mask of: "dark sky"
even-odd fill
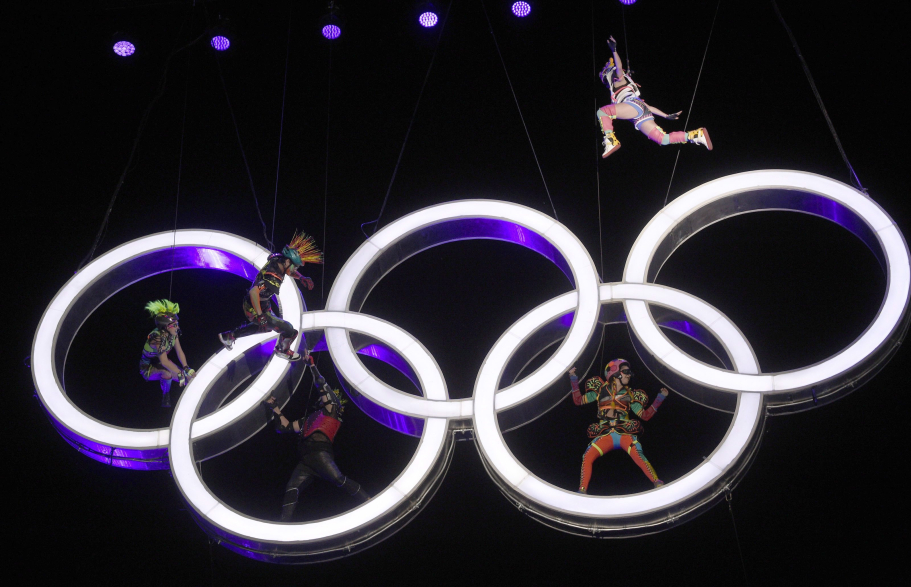
[[[311,566],[278,566],[252,561],[213,545],[193,522],[168,472],[134,472],[100,465],[71,449],[48,424],[22,363],[44,308],[87,255],[130,151],[142,113],[155,94],[169,51],[193,40],[221,13],[234,23],[232,49],[218,58],[237,125],[236,132],[213,52],[204,39],[172,58],[162,96],[154,106],[96,256],[129,240],[174,227],[205,228],[232,232],[267,246],[236,134],[240,135],[266,230],[280,246],[296,228],[312,233],[327,253],[325,267],[308,268],[317,288],[303,295],[310,309],[320,309],[338,270],[364,239],[359,226],[379,215],[431,58],[437,53],[379,226],[425,206],[462,198],[498,198],[553,213],[479,0],[454,0],[445,30],[418,31],[411,2],[342,1],[347,28],[332,47],[317,33],[323,2],[292,2],[284,2],[94,2],[18,7],[9,41],[5,129],[13,243],[30,251],[16,274],[11,372],[16,374],[7,420],[14,431],[10,488],[16,562],[40,583],[79,580],[103,584],[263,584],[268,582],[450,584],[566,584],[586,582],[734,585],[746,583],[730,513],[724,503],[665,533],[623,540],[596,540],[565,534],[529,519],[499,493],[470,442],[459,443],[442,487],[412,522],[386,541],[346,559]],[[618,1],[575,2],[537,1],[525,22],[509,17],[507,1],[485,0],[488,13],[559,220],[582,239],[607,281],[618,281],[632,241],[664,202],[679,149],[669,198],[731,172],[776,168],[804,170],[848,182],[848,174],[788,38],[767,1],[721,2],[688,127],[708,126],[716,148],[659,147],[620,120],[615,124],[623,149],[602,162],[595,109],[610,100],[593,73],[608,57],[604,38],[616,35],[647,101],[668,112],[689,108],[716,3],[642,0],[622,13]],[[758,457],[733,494],[733,513],[749,584],[874,583],[904,573],[905,416],[909,410],[902,349],[872,382],[833,405],[768,420]],[[866,246],[836,225],[805,215],[771,212],[745,215],[708,228],[684,244],[666,264],[657,281],[690,292],[724,311],[748,337],[766,373],[820,362],[855,339],[876,314],[886,279]],[[902,168],[907,162],[901,86],[908,69],[907,6],[898,2],[780,2],[852,164],[870,195],[906,230],[911,224]],[[476,241],[439,246],[400,265],[375,288],[364,309],[413,333],[437,359],[455,396],[467,397],[484,356],[505,329],[530,309],[570,288],[559,270],[530,251],[500,242]],[[192,365],[199,366],[220,347],[214,335],[241,322],[242,279],[202,270],[148,279],[118,293],[91,316],[76,338],[66,367],[67,391],[80,408],[106,422],[129,427],[167,426],[171,413],[158,407],[157,385],[137,378],[134,367],[150,323],[141,308],[149,299],[170,296],[181,304],[182,341]],[[212,491],[241,512],[275,517],[294,458],[291,440],[266,432],[202,467]],[[673,393],[641,438],[648,456],[666,482],[684,475],[718,444],[730,419]],[[593,414],[566,401],[537,421],[505,436],[511,449],[536,475],[571,490]],[[341,469],[375,495],[399,473],[417,444],[352,409],[336,441]],[[596,463],[592,493],[639,492],[649,484],[631,462],[615,453]],[[300,519],[316,519],[351,507],[346,495],[317,482],[301,501]],[[622,355],[638,365],[636,385],[654,394],[662,384],[638,362],[625,326],[608,328],[604,359]],[[129,63],[110,56],[111,33],[130,29],[140,49]],[[302,416],[307,397],[299,392],[285,411]],[[661,124],[668,131],[683,129],[683,118]],[[286,47],[287,87],[282,118]]]

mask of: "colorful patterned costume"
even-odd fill
[[[149,302],[145,307],[156,324],[156,328],[148,335],[142,351],[139,367],[141,376],[147,381],[158,380],[162,391],[162,407],[171,407],[170,398],[170,389],[173,379],[177,379],[182,387],[195,376],[195,371],[186,364],[186,359],[178,339],[181,333],[178,324],[179,305],[166,299]],[[175,348],[180,367],[168,358],[168,353]]]
[[[583,455],[579,492],[587,493],[589,482],[591,478],[593,462],[610,450],[621,449],[627,453],[656,486],[664,485],[643,452],[637,437],[643,430],[642,422],[630,418],[630,411],[643,420],[651,419],[666,396],[661,393],[647,409],[648,397],[644,391],[632,389],[626,385],[615,391],[610,383],[598,377],[590,378],[585,384],[586,393],[581,393],[578,384],[578,378],[574,375],[570,375],[573,401],[577,405],[582,405],[597,401],[599,422],[588,427],[588,436],[593,439]]]
[[[159,329],[157,328],[148,334],[147,339],[143,347],[142,353],[139,365],[140,373],[147,382],[151,377],[153,368],[164,369],[158,356],[161,354],[166,354],[174,348],[177,339],[177,335],[172,336],[166,329]]]

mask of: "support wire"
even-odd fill
[[[721,0],[718,0],[708,38],[693,93],[684,126],[684,130],[686,129],[691,115],[694,102],[699,83],[712,36],[715,24],[720,6]],[[680,153],[680,148],[678,147],[674,165],[664,201],[666,207],[674,176]]]
[[[279,180],[282,144],[286,94],[288,74],[288,65],[290,52],[291,26],[292,21],[291,17],[292,13],[293,3],[289,3],[289,16],[286,43],[286,53],[284,71],[284,75],[280,124],[277,158],[275,186],[274,195],[272,224],[271,239],[270,243],[274,241],[274,234],[276,221],[277,205],[277,201],[279,186]]]
[[[187,70],[186,75],[182,118],[177,180],[175,202],[175,210],[173,232],[173,237],[171,251],[171,265],[168,300],[172,299],[173,289],[174,259],[176,244],[176,235],[178,218],[180,190],[182,174],[182,161],[184,149],[186,119],[188,99],[188,90],[191,68],[191,53],[188,53],[186,67]]]
[[[509,86],[527,137],[537,166],[549,201],[553,212],[554,218],[559,221],[558,216],[550,193],[537,155],[526,123],[523,115],[503,57],[487,12],[484,0],[480,0],[491,36],[495,46]]]

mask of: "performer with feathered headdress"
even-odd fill
[[[188,361],[180,344],[179,337],[181,333],[178,324],[179,305],[166,299],[149,302],[145,307],[157,326],[146,338],[139,366],[142,377],[148,381],[159,380],[162,392],[162,407],[171,407],[170,398],[170,388],[173,380],[177,379],[182,387],[195,376],[195,371],[188,366]],[[175,350],[181,367],[176,364],[167,355],[173,349]]]
[[[298,332],[289,322],[279,319],[271,310],[271,298],[278,294],[285,274],[297,279],[311,291],[314,286],[312,279],[302,276],[297,270],[306,263],[322,264],[322,254],[317,248],[312,237],[301,232],[296,234],[288,245],[283,248],[281,252],[270,255],[265,265],[257,275],[243,302],[243,307],[248,323],[233,330],[219,334],[219,339],[227,349],[233,348],[236,338],[272,330],[281,333],[274,352],[276,356],[292,361],[300,360],[301,356],[290,347]]]

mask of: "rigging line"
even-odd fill
[[[325,308],[325,298],[324,294],[325,278],[326,256],[325,256],[327,236],[328,183],[330,146],[331,98],[332,48],[332,43],[329,47],[327,85],[326,146],[325,158],[324,181],[323,222],[323,240],[322,245],[323,261],[321,269],[320,291],[321,301]]]
[[[745,563],[737,529],[732,506],[732,493],[729,487],[725,487],[725,496],[730,514],[734,533],[744,577],[744,585],[748,586],[749,584]]]
[[[405,135],[401,149],[378,216],[376,220],[366,222],[361,225],[361,230],[368,239],[363,227],[368,224],[374,224],[373,235],[378,230],[379,222],[384,211],[404,153],[422,98],[424,92],[435,61],[452,5],[452,0],[451,0],[448,6],[442,22],[437,42],[430,62],[413,112]]]
[[[91,260],[106,230],[113,207],[129,172],[141,138],[149,117],[154,106],[165,92],[167,76],[171,61],[175,55],[193,45],[203,38],[205,33],[199,36],[182,47],[171,51],[166,60],[156,93],[142,114],[133,143],[130,154],[113,192],[101,224],[89,251],[76,268],[78,272],[87,262]],[[175,41],[176,45],[188,17],[185,17]]]
[[[289,2],[289,17],[286,44],[286,52],[283,87],[278,148],[275,186],[273,208],[272,229],[270,242],[274,241],[274,235],[276,219],[278,190],[279,188],[279,178],[283,132],[283,128],[285,111],[285,104],[288,74],[288,66],[290,51],[291,27],[292,21],[291,17],[293,5],[293,2]]]
[[[217,55],[213,55],[217,68],[219,76],[226,100],[240,150],[243,159],[251,190],[253,196],[258,217],[262,227],[264,238],[269,247],[270,252],[274,250],[274,245],[270,239],[264,222],[250,169],[242,143],[234,111],[230,101],[225,81],[219,59]]]
[[[186,76],[180,142],[177,181],[175,201],[175,210],[173,236],[171,251],[171,270],[169,273],[170,278],[168,299],[172,299],[173,287],[174,261],[176,242],[176,236],[179,206],[179,200],[182,172],[182,161],[184,149],[185,129],[188,99],[188,89],[191,69],[191,53],[188,52],[186,68]]]
[[[720,6],[721,0],[718,0],[708,38],[696,82],[684,126],[685,130],[687,126],[691,115],[694,102],[709,47]],[[664,201],[664,206],[666,206],[671,188],[681,148],[678,146],[674,165]]]
[[[626,29],[626,18],[625,20],[626,5],[621,3],[621,11],[623,27],[623,31],[625,59],[625,70],[631,74],[633,73],[631,69],[628,54],[628,37]]]
[[[555,220],[559,220],[552,198],[550,193],[537,155],[526,123],[523,115],[504,60],[487,12],[484,0],[480,0],[493,41],[502,65],[521,120],[527,137],[547,195],[549,201],[552,208]]]
[[[598,215],[599,243],[600,271],[600,276],[603,281],[604,278],[603,248],[602,225],[602,216],[600,190],[600,168],[599,161],[600,159],[599,146],[596,140],[595,145],[596,192]],[[593,80],[597,78],[598,74],[596,60],[594,14],[594,0],[591,0],[591,30],[592,52]],[[597,112],[598,107],[597,90],[593,94],[594,107]]]
[[[805,74],[816,99],[843,160],[856,187],[866,195],[868,191],[862,185],[858,177],[849,161],[845,151],[835,129],[834,125],[830,118],[805,60],[794,36],[790,28],[785,21],[775,1],[776,0],[772,0],[771,4],[778,18],[785,30],[800,61]]]

